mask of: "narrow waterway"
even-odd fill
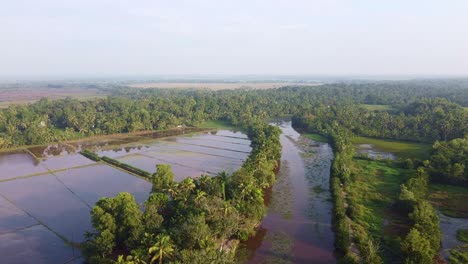
[[[332,206],[329,187],[330,169],[333,153],[331,148],[328,144],[315,142],[303,137],[291,127],[291,122],[282,122],[278,124],[282,130],[281,140],[282,148],[281,168],[277,176],[277,182],[272,190],[268,213],[264,218],[256,236],[246,242],[247,263],[335,263],[333,240],[334,236],[331,227],[331,216]]]
[[[450,250],[455,248],[460,245],[464,244],[464,242],[457,240],[457,231],[461,229],[468,229],[468,218],[456,218],[447,216],[439,212],[440,222],[440,226],[442,233],[442,238],[441,253],[445,260],[449,261],[448,260],[450,256]]]

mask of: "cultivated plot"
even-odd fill
[[[0,196],[0,234],[6,233],[25,228],[33,225],[37,225],[39,223],[26,213],[15,206],[10,202],[3,197]]]
[[[57,177],[67,188],[88,205],[92,207],[101,197],[112,197],[116,195],[120,192],[128,192],[135,196],[137,203],[142,204],[147,198],[151,190],[151,185],[148,181],[134,176],[122,171],[103,164],[96,164],[96,165],[73,169],[55,173]]]
[[[24,151],[17,151],[15,152],[6,152],[0,153],[0,180],[6,180],[22,176],[44,173],[48,171],[47,168],[42,165],[41,162],[28,153]]]
[[[90,208],[53,175],[50,174],[46,175],[14,180],[0,183],[0,193],[22,210],[33,216],[39,221],[64,237],[69,241],[80,242],[84,240],[84,232],[90,228],[89,217]]]
[[[0,235],[0,247],[1,263],[17,264],[32,263],[38,264],[59,263],[65,263],[80,255],[79,251],[70,246],[65,244],[62,240],[49,230],[41,225],[37,225],[14,232],[3,234]]]

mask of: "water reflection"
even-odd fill
[[[247,249],[248,263],[335,263],[333,240],[334,236],[331,227],[331,216],[332,204],[330,200],[329,182],[331,162],[333,158],[332,148],[327,144],[314,142],[304,138],[292,128],[290,121],[278,120],[274,123],[282,129],[281,139],[282,149],[281,167],[277,177],[277,181],[272,191],[272,201],[258,231],[266,234],[255,236],[242,245],[243,250]]]
[[[357,152],[361,154],[365,155],[373,159],[385,159],[396,160],[396,156],[394,154],[378,149],[375,145],[371,144],[360,144],[358,145],[357,146]]]

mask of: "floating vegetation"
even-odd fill
[[[326,190],[321,187],[323,186],[319,185],[317,185],[312,188],[312,189],[315,193],[319,194],[325,192]]]
[[[269,209],[273,213],[280,215],[285,219],[291,219],[293,214],[292,213],[293,206],[294,202],[293,193],[293,189],[291,181],[288,176],[288,167],[289,165],[286,160],[285,162],[283,162],[279,172],[277,176],[277,181],[273,188],[273,192],[272,201],[270,205]]]
[[[291,237],[290,237],[285,233],[280,231],[278,232],[271,232],[267,234],[265,240],[271,243],[271,249],[272,254],[269,255],[263,263],[274,264],[284,264],[295,263],[294,258],[292,251],[293,245],[294,243]]]

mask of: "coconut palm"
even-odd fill
[[[174,250],[174,245],[171,240],[170,236],[162,234],[159,234],[156,238],[156,242],[154,246],[150,247],[148,251],[151,257],[150,264],[154,263],[155,261],[159,259],[159,264],[163,264],[163,259],[164,255],[166,257],[172,255],[172,254]]]

